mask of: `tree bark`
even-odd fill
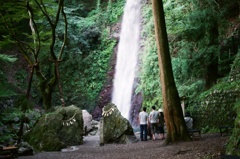
[[[205,88],[207,90],[211,88],[211,87],[217,83],[218,73],[218,57],[216,56],[217,52],[213,51],[211,53],[210,51],[211,61],[207,66],[206,70],[206,74],[205,81],[206,81]],[[218,27],[218,22],[216,20],[212,19],[213,23],[210,29],[209,30],[209,36],[210,34],[209,41],[209,47],[216,46],[218,46],[218,38],[219,34]]]
[[[169,52],[169,47],[166,29],[166,27],[164,15],[163,4],[162,0],[152,0],[152,4],[154,20],[155,31],[155,35],[158,51],[158,58],[160,70],[160,76],[162,89],[162,93],[164,110],[164,114],[167,130],[167,135],[166,144],[170,142],[183,141],[185,141],[190,140],[190,136],[189,136],[183,116],[183,114],[177,89],[175,83],[172,69],[170,53]]]

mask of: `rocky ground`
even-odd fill
[[[22,156],[18,158],[23,159],[154,159],[152,158],[161,159],[215,159],[220,158],[222,152],[224,152],[224,146],[226,145],[228,138],[227,136],[222,137],[220,134],[202,134],[202,139],[195,141],[185,142],[181,142],[164,146],[164,140],[158,140],[154,141],[150,140],[146,141],[139,141],[135,143],[125,145],[121,144],[106,144],[103,146],[99,146],[99,136],[88,136],[84,138],[84,144],[82,145],[70,147],[68,149],[64,149],[60,152],[45,152],[37,153],[32,156]],[[136,134],[136,135],[139,140],[139,134]]]

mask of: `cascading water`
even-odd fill
[[[124,12],[121,29],[120,40],[118,46],[117,60],[115,70],[114,80],[113,87],[112,102],[117,106],[123,117],[129,119],[129,114],[131,107],[131,100],[135,75],[137,67],[138,54],[139,50],[140,32],[140,8],[141,0],[127,0],[125,5]]]

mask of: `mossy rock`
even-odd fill
[[[34,128],[25,136],[25,140],[38,151],[58,151],[68,146],[78,145],[83,143],[83,123],[82,112],[78,107],[71,105],[73,106],[63,107],[58,107],[54,112],[46,114],[38,120],[38,121]]]
[[[130,143],[136,141],[136,138],[134,134],[133,129],[128,120],[121,115],[120,112],[114,104],[111,103],[103,107],[104,112],[108,112],[104,117],[104,125],[103,129],[104,137],[104,143],[119,143],[123,144]],[[112,109],[112,111],[109,110]]]

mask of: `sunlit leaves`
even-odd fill
[[[18,59],[17,58],[11,55],[1,54],[0,55],[0,62],[14,62]]]

